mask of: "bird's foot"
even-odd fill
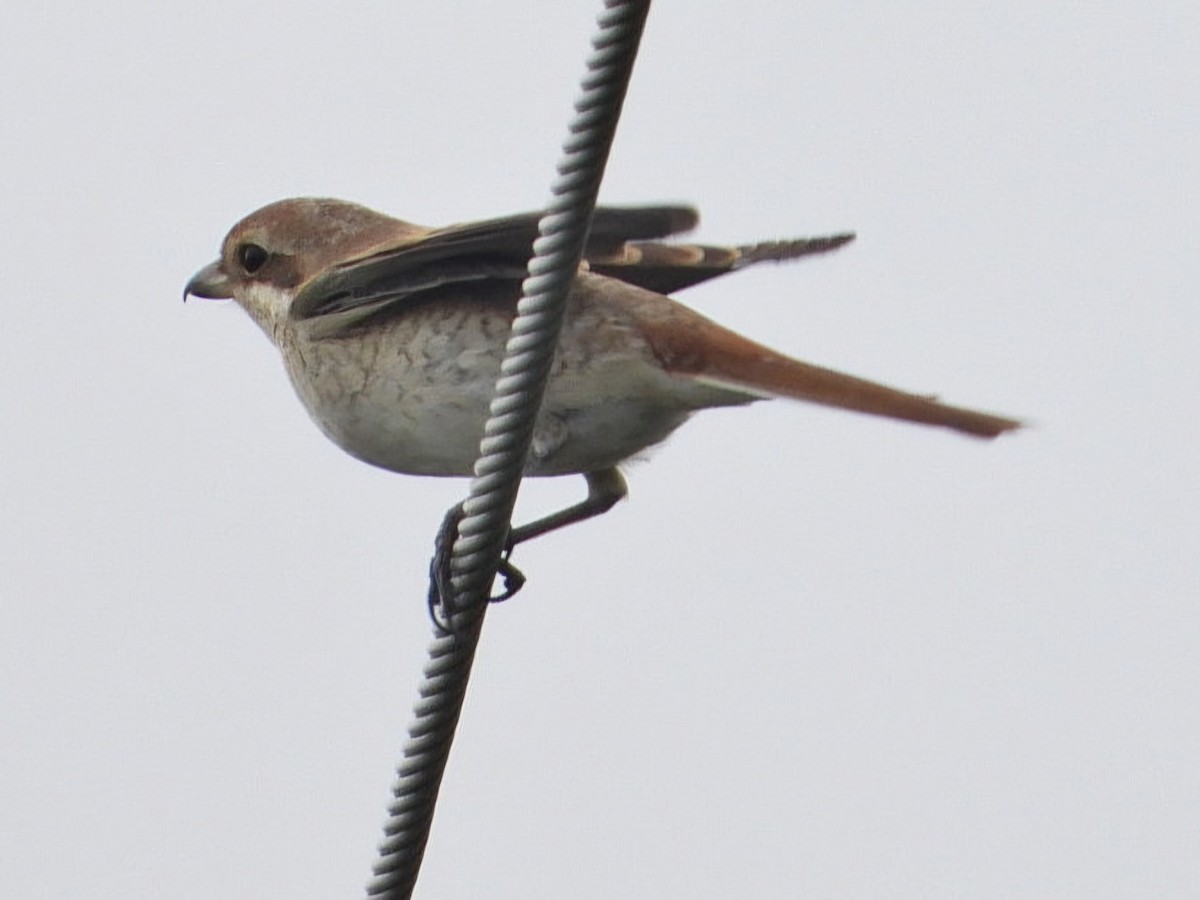
[[[451,561],[454,541],[458,533],[458,527],[465,515],[462,504],[457,504],[449,510],[444,518],[436,536],[434,554],[430,564],[430,583],[427,598],[427,603],[431,619],[437,629],[447,634],[458,634],[462,629],[462,614],[468,610],[461,602],[452,582]],[[488,598],[488,602],[500,602],[510,598],[520,591],[526,582],[526,577],[509,559],[516,543],[508,541],[496,572],[503,579],[504,587],[500,593]]]

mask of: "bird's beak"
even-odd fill
[[[207,299],[230,299],[234,295],[228,277],[221,271],[219,262],[213,262],[206,266],[194,275],[186,284],[183,295],[184,302],[190,296]]]

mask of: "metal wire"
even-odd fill
[[[650,4],[649,0],[606,0],[569,130],[531,260],[481,444],[481,451],[451,556],[453,599],[451,633],[436,630],[393,794],[374,876],[367,889],[369,897],[411,898],[430,829],[438,791],[457,724],[487,605],[486,597],[497,570],[565,312],[567,295],[580,261],[605,166]]]

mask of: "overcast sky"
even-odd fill
[[[703,313],[801,358],[1034,422],[1033,429],[992,442],[784,402],[702,414],[629,474],[632,497],[606,517],[519,551],[526,591],[490,615],[418,892],[418,897],[1101,898],[1200,897],[1200,426],[1197,422],[1200,255],[1200,5],[1190,2],[924,4],[659,1],[651,16],[602,197],[609,202],[692,201],[702,208],[701,239],[736,242],[857,229],[858,242],[831,257],[743,273],[686,294]],[[179,302],[182,286],[243,214],[286,195],[335,195],[430,225],[533,208],[544,202],[598,2],[77,2],[17,0],[0,6],[0,240],[5,318],[0,375],[0,894],[15,897],[330,898],[362,895],[428,640],[424,576],[435,526],[467,484],[390,475],[352,460],[323,438],[295,399],[273,348],[233,304]],[[528,486],[520,519],[579,497],[584,486],[573,479]]]

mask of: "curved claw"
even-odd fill
[[[427,595],[427,606],[431,620],[440,632],[450,635],[457,634],[461,628],[455,624],[464,609],[459,603],[452,581],[451,568],[452,549],[459,525],[465,514],[461,503],[449,510],[443,519],[435,539],[434,554],[430,563],[430,583]],[[526,576],[509,560],[512,550],[511,543],[506,549],[496,571],[504,581],[504,590],[499,594],[488,598],[488,602],[501,602],[510,598],[520,591],[526,583]]]

